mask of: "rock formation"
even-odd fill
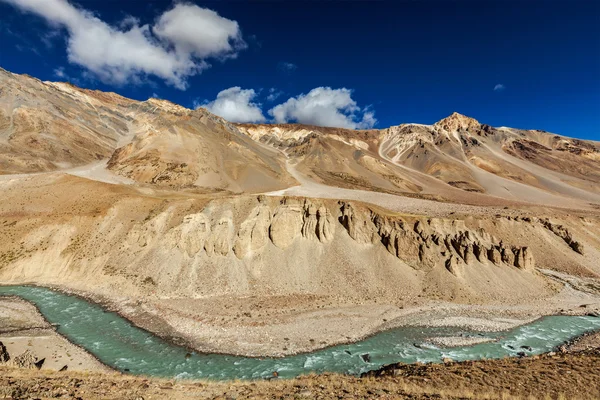
[[[5,346],[1,341],[0,344],[0,363],[5,363],[9,361],[10,359],[9,353],[8,352]]]
[[[232,245],[233,230],[234,228],[231,216],[225,216],[218,220],[213,227],[205,243],[204,247],[208,255],[216,254],[224,256],[228,255],[231,249]]]
[[[574,239],[568,229],[563,226],[559,224],[553,224],[549,219],[544,219],[540,220],[541,224],[557,236],[564,240],[567,245],[574,251],[582,255],[584,254],[584,245]]]
[[[11,360],[11,364],[19,368],[36,368],[37,359],[36,358],[31,351],[27,350],[19,355],[15,357]]]
[[[332,240],[335,230],[335,226],[336,222],[330,211],[324,206],[307,199],[300,199],[284,198],[279,206],[276,210],[271,224],[269,230],[269,237],[276,246],[282,249],[286,248],[293,242],[296,237],[301,236],[307,239],[312,239],[325,243]]]
[[[269,229],[272,219],[271,209],[265,204],[261,202],[252,212],[249,218],[241,224],[233,249],[238,258],[243,258],[264,247],[269,241]]]
[[[447,229],[446,222],[437,219],[417,220],[411,225],[406,221],[400,218],[383,216],[372,211],[367,213],[363,210],[359,211],[350,203],[341,202],[341,211],[340,221],[351,237],[361,243],[375,243],[379,242],[392,254],[417,269],[427,267],[431,268],[436,264],[442,262],[448,271],[458,276],[460,265],[471,265],[476,261],[482,263],[488,260],[496,265],[505,265],[517,267],[521,269],[530,270],[535,266],[533,256],[527,247],[521,247],[507,246],[501,242],[495,243],[492,237],[484,231],[474,232],[455,225]]]

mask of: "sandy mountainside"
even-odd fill
[[[431,126],[407,124],[380,130],[358,131],[297,125],[247,125],[230,123],[202,109],[192,110],[161,100],[133,101],[114,94],[81,89],[65,83],[50,83],[0,70],[0,284],[27,283],[58,287],[104,303],[145,328],[202,350],[257,355],[282,355],[355,340],[381,329],[408,323],[457,324],[485,329],[507,328],[548,313],[586,313],[600,309],[600,144],[541,132],[491,127],[456,113]]]
[[[115,94],[81,89],[66,83],[42,82],[34,78],[16,75],[0,69],[0,173],[7,174],[62,170],[108,160],[108,169],[116,174],[140,183],[163,187],[180,188],[198,187],[213,190],[230,190],[234,192],[271,190],[286,187],[295,180],[288,175],[278,153],[249,139],[226,121],[202,109],[193,111],[166,101],[154,99],[142,102],[127,99]]]
[[[254,139],[280,149],[299,172],[319,182],[330,185],[411,195],[420,195],[463,202],[469,197],[470,201],[493,202],[498,198],[560,206],[574,198],[583,203],[598,203],[600,198],[600,143],[573,139],[539,131],[492,127],[460,114],[455,113],[433,125],[405,124],[380,130],[359,131],[298,125],[237,125],[243,132]]]

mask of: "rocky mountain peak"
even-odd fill
[[[461,130],[469,131],[475,129],[480,129],[481,125],[478,121],[473,118],[454,112],[449,116],[441,120],[434,124],[434,126],[439,127],[447,131],[451,132],[455,132]]]
[[[168,100],[152,97],[145,101],[148,104],[152,106],[160,109],[164,111],[173,113],[178,114],[185,114],[192,110],[190,110],[180,105],[174,103]]]

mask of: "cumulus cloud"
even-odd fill
[[[153,32],[160,38],[175,47],[177,53],[184,55],[192,54],[200,58],[216,57],[221,58],[228,58],[237,56],[237,52],[245,48],[247,44],[243,41],[238,23],[220,16],[214,11],[189,4],[177,4],[174,8],[162,14],[153,28]]]
[[[76,7],[66,0],[0,0],[13,5],[24,11],[39,15],[45,19],[54,27],[63,27],[68,31],[67,50],[69,62],[83,66],[105,82],[120,84],[133,81],[139,81],[148,75],[153,75],[182,90],[187,87],[187,79],[191,76],[198,74],[211,65],[205,60],[213,58],[222,60],[235,57],[245,46],[238,23],[220,16],[214,11],[189,4],[179,3],[159,16],[154,26],[140,25],[139,20],[131,17],[127,18],[118,26],[112,26],[103,21],[90,12]]]
[[[327,87],[317,87],[306,94],[302,94],[274,107],[268,112],[274,119],[278,123],[296,122],[313,125],[357,129],[365,129],[372,128],[377,122],[372,111],[368,108],[361,109],[351,97],[352,91],[346,88],[334,89]]]
[[[496,91],[502,91],[506,89],[504,88],[506,88],[504,84],[503,84],[500,83],[495,85],[493,90]]]
[[[266,119],[262,112],[260,105],[252,101],[257,95],[253,89],[242,89],[239,87],[231,87],[218,93],[216,99],[203,105],[207,109],[213,113],[222,117],[229,121],[234,122],[246,123],[253,122],[265,122]]]

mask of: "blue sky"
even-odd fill
[[[289,121],[359,128],[373,126],[381,128],[406,122],[432,123],[456,111],[494,126],[540,129],[575,137],[600,140],[600,1],[489,1],[306,2],[302,1],[210,2],[134,1],[0,0],[0,66],[10,71],[29,74],[44,80],[68,80],[83,87],[113,91],[142,101],[154,95],[190,107],[202,105],[232,120],[264,122]]]

